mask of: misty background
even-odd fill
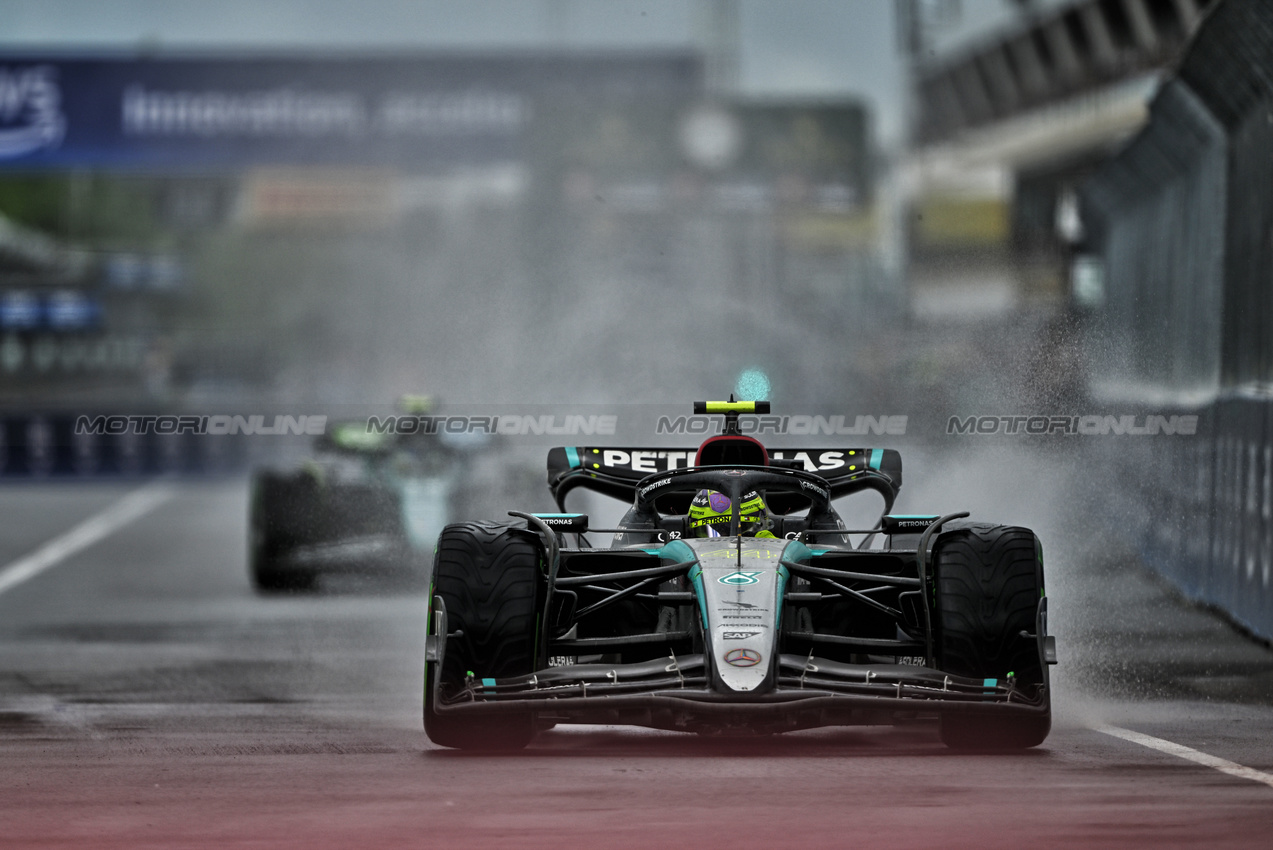
[[[1000,194],[973,204],[983,232],[920,234],[935,246],[926,265],[912,232],[907,80],[920,63],[957,52],[1022,19],[1022,8],[997,1],[921,3],[923,55],[906,53],[905,5],[876,2],[379,2],[356,8],[344,3],[6,3],[2,47],[14,61],[106,59],[126,67],[187,63],[182,91],[348,86],[363,74],[369,100],[401,91],[512,85],[520,110],[510,127],[424,130],[391,150],[365,151],[355,140],[314,155],[314,139],[280,133],[259,144],[199,139],[198,131],[122,163],[93,148],[43,165],[10,158],[0,172],[0,213],[15,229],[10,292],[68,291],[87,300],[85,326],[56,333],[12,321],[2,342],[5,399],[23,405],[381,404],[410,391],[457,403],[662,402],[728,395],[745,368],[765,371],[776,402],[892,413],[916,404],[949,404],[952,387],[991,392],[1012,377],[1009,397],[1039,383],[1037,362],[988,350],[984,334],[950,326],[950,316],[1016,315],[998,335],[1032,346],[1036,327],[1067,306],[1061,262],[1042,285],[1019,286]],[[952,269],[975,285],[925,294],[912,283],[950,279]]]

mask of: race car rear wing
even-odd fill
[[[564,511],[564,496],[579,486],[626,502],[635,499],[636,483],[648,476],[693,465],[697,448],[648,448],[582,447],[552,447],[547,457],[548,483],[558,507]],[[869,489],[880,492],[890,506],[902,484],[902,468],[900,452],[890,449],[781,449],[767,448],[771,465],[792,467],[814,473],[827,480],[832,497],[836,498]]]

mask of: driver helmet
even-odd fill
[[[729,495],[717,491],[704,489],[699,491],[691,502],[689,512],[689,536],[700,538],[729,535],[732,515]],[[741,496],[739,529],[740,535],[773,538],[773,534],[769,530],[770,522],[765,502],[757,491],[751,491]]]

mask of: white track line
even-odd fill
[[[1132,742],[1209,767],[1232,776],[1264,784],[1273,788],[1273,775],[1220,758],[1170,741],[1118,727],[1110,726],[1095,727],[1095,731]]]
[[[141,517],[173,497],[176,492],[167,484],[150,484],[129,493],[110,507],[86,520],[63,534],[49,541],[34,551],[0,569],[0,595],[79,552]]]

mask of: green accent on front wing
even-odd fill
[[[493,678],[484,678],[481,680],[484,688],[494,688],[496,685],[496,680]]]
[[[983,684],[984,687],[996,687],[998,682],[997,678],[985,678]]]
[[[576,447],[565,447],[565,450],[568,461],[571,468],[579,468],[582,464]]]

